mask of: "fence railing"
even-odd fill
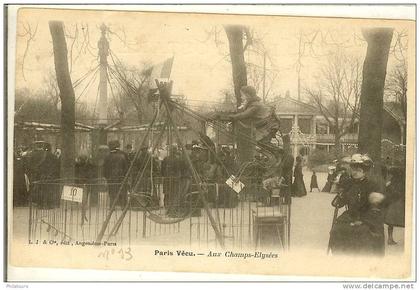
[[[165,245],[186,244],[208,247],[217,247],[218,244],[213,226],[217,226],[224,239],[226,247],[234,248],[259,247],[270,247],[264,235],[277,236],[271,244],[275,247],[284,247],[289,245],[290,228],[289,203],[285,195],[269,192],[262,188],[261,180],[253,178],[240,178],[245,187],[238,193],[222,181],[196,184],[189,178],[162,177],[146,178],[123,187],[121,196],[106,228],[104,238],[101,242],[124,244],[161,244]],[[103,179],[88,182],[68,182],[62,179],[54,181],[39,181],[32,184],[30,195],[28,239],[32,241],[39,240],[53,240],[59,243],[77,243],[94,244],[108,214],[112,203],[121,187],[121,183],[106,183]],[[210,211],[205,211],[203,201],[200,197],[200,188],[202,188]],[[210,223],[209,214],[217,223]]]

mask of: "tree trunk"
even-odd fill
[[[229,43],[230,56],[232,65],[232,77],[234,86],[234,90],[237,103],[239,107],[242,101],[240,90],[242,87],[247,85],[247,73],[244,55],[243,36],[245,27],[236,25],[225,26],[225,29]],[[235,122],[235,131],[237,138],[238,151],[240,163],[244,163],[253,159],[255,149],[255,145],[252,144],[246,139],[251,137],[252,133],[251,129],[241,126],[239,122]]]
[[[360,153],[367,153],[372,159],[375,165],[373,173],[376,181],[383,185],[383,181],[381,177],[381,148],[383,112],[383,96],[388,57],[393,33],[393,29],[387,28],[376,28],[363,30],[363,35],[368,44],[367,51],[363,67],[363,78],[361,90],[361,105],[360,114],[359,137],[358,144]]]
[[[67,54],[67,46],[64,31],[63,23],[60,21],[50,21],[49,26],[53,44],[54,60],[58,86],[60,91],[61,107],[61,134],[62,144],[61,167],[61,178],[72,179],[74,178],[75,145],[75,96],[69,72]]]
[[[334,151],[336,159],[339,159],[342,152],[341,147],[341,142],[340,138],[341,138],[340,134],[336,133],[334,136],[334,139],[335,143],[334,141],[335,153]]]

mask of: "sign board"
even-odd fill
[[[239,193],[245,186],[242,182],[233,175],[232,175],[226,180],[226,184],[232,188],[235,192]]]
[[[63,187],[61,199],[75,202],[82,203],[83,199],[83,188],[71,186],[64,185],[66,186]]]

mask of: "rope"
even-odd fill
[[[118,107],[115,96],[112,86],[110,78],[110,74],[111,74],[109,70],[107,70],[107,80],[110,86],[111,94],[117,108],[118,113],[120,114],[122,113],[121,108],[118,108]]]
[[[206,143],[208,142],[203,142],[204,146],[206,146],[209,151],[213,154],[218,162],[223,168],[230,177],[231,174],[224,164],[220,159],[215,151],[211,146]],[[192,127],[187,125],[187,127],[199,135],[200,133]]]
[[[272,155],[274,155],[273,152],[264,147],[270,147],[270,145],[268,144],[263,144],[256,141],[252,138],[247,135],[248,134],[241,133],[233,134],[221,125],[216,121],[211,119],[210,123],[208,118],[207,118],[192,110],[182,105],[172,101],[169,101],[178,108],[191,116],[196,119],[208,122],[212,128],[215,128],[220,130],[231,136],[236,137],[236,135],[241,135],[245,140],[258,147],[263,151]],[[264,155],[268,156],[267,154]]]
[[[98,103],[99,96],[99,92],[100,82],[98,85],[96,97],[94,108],[93,112],[93,116],[95,116],[96,112],[96,108]],[[96,119],[92,119],[92,125],[93,125]]]
[[[132,161],[128,170],[127,171],[126,175],[125,175],[114,201],[109,212],[97,237],[96,242],[100,242],[102,239],[105,233],[105,231],[108,225],[112,215],[115,209],[115,207],[124,187],[127,182],[132,170],[134,166],[134,162],[138,157],[140,153],[140,149],[144,144],[157,117],[156,113],[150,124],[145,136],[144,137],[142,141],[141,147],[137,150],[135,156]]]
[[[92,76],[90,80],[89,80],[87,84],[80,94],[76,99],[76,102],[80,101],[79,100],[85,92],[89,91],[87,90],[96,78],[97,74],[97,72],[99,69],[99,67],[98,67],[95,72]]]
[[[84,75],[77,80],[73,83],[73,88],[76,88],[83,80],[87,78],[88,75],[95,70],[97,70],[98,69],[100,65],[98,64],[97,66],[90,70]]]

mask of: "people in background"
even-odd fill
[[[284,188],[286,196],[288,196],[289,200],[289,202],[291,201],[292,187],[293,174],[294,158],[291,152],[290,143],[290,136],[288,135],[284,135],[282,136],[283,146],[283,152],[284,150],[282,161],[282,176],[284,180],[284,183],[287,187]]]
[[[337,163],[335,171],[334,185],[334,189],[331,190],[331,193],[334,193],[343,192],[348,185],[349,187],[349,183],[351,180],[351,169],[350,167],[351,157],[345,156],[347,157],[344,157]]]
[[[387,179],[385,193],[385,223],[388,227],[388,237],[387,241],[388,245],[396,245],[397,243],[394,239],[393,235],[393,231],[394,227],[405,227],[405,168],[401,167],[392,167],[388,170]]]
[[[313,173],[311,177],[310,190],[311,193],[312,191],[312,190],[316,188],[319,191],[317,192],[321,191],[319,189],[317,178],[316,172],[314,170]]]
[[[91,161],[87,155],[83,154],[76,159],[75,168],[75,172],[76,182],[80,184],[88,184],[92,183],[95,174],[94,169],[94,167]]]
[[[182,174],[183,166],[183,162],[181,154],[175,145],[171,145],[169,149],[169,155],[163,159],[161,167],[161,174],[163,178],[164,206],[168,209],[168,213],[171,214],[176,215],[176,207],[180,205],[181,201],[180,194],[181,191],[180,186],[180,178]]]
[[[303,161],[301,156],[297,156],[296,159],[295,167],[294,172],[294,181],[292,187],[292,196],[298,197],[302,197],[307,195],[307,193],[305,185],[303,180],[302,165],[302,161]]]
[[[126,149],[125,153],[127,154],[128,160],[131,163],[135,156],[135,151],[133,149],[131,144],[127,144],[129,145],[126,145]]]
[[[47,209],[51,209],[59,206],[60,192],[57,187],[58,185],[57,181],[60,176],[60,163],[56,156],[51,151],[51,144],[43,141],[37,141],[32,144],[31,149],[25,156],[24,160],[25,162],[26,172],[29,179],[31,196],[33,202],[35,202],[40,208]]]
[[[335,171],[336,167],[334,166],[328,166],[328,174],[326,183],[323,188],[322,191],[323,192],[330,192],[335,178]]]
[[[123,207],[126,205],[127,199],[127,187],[122,184],[123,181],[128,169],[128,159],[127,154],[120,150],[120,144],[118,140],[114,140],[109,143],[110,154],[105,157],[104,164],[104,177],[106,178],[108,185],[108,189],[110,200],[110,205],[111,207],[118,195],[118,200],[116,201],[116,205]]]
[[[22,155],[23,151],[21,147],[17,147],[14,153],[13,172],[13,207],[19,207],[26,206],[28,202],[28,191],[26,179],[24,161]]]

